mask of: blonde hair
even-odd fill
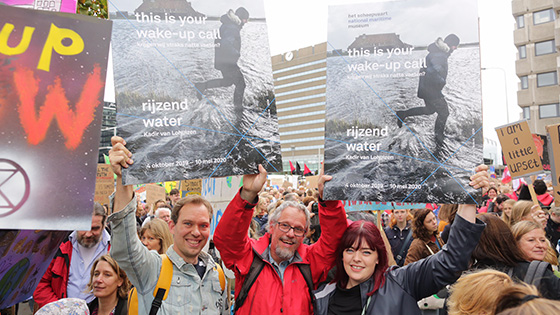
[[[506,274],[492,269],[487,269],[463,275],[458,280],[451,288],[449,297],[447,300],[449,315],[456,315],[479,314],[483,313],[490,314],[494,308],[496,299],[501,294],[502,290],[514,284],[512,279]]]
[[[541,315],[560,314],[560,301],[556,301],[543,298],[539,296],[539,292],[535,286],[524,284],[515,284],[502,290],[501,294],[496,301],[496,307],[493,314],[504,315],[521,315],[528,314]]]
[[[505,212],[502,211],[502,215],[501,217],[504,222],[510,226],[511,215],[509,216],[506,215]],[[508,204],[512,206],[512,209],[516,202],[516,200],[512,199],[508,199],[503,202],[503,206],[506,206],[504,205]],[[513,213],[513,210],[512,211]]]
[[[512,209],[510,219],[508,225],[511,227],[517,223],[524,220],[526,216],[530,215],[531,213],[531,209],[534,205],[533,202],[524,200],[520,200],[515,203]]]
[[[108,254],[107,254],[98,258],[93,264],[92,268],[90,272],[90,279],[86,287],[87,292],[91,292],[93,289],[93,279],[95,270],[97,266],[100,261],[104,261],[108,263],[116,274],[119,279],[123,280],[123,283],[117,289],[117,297],[120,299],[126,299],[128,295],[128,291],[129,291],[131,287],[131,283],[130,283],[125,271],[121,268],[115,260]]]
[[[169,230],[168,224],[164,221],[158,218],[153,218],[142,227],[140,231],[140,239],[148,229],[152,235],[156,238],[160,240],[160,244],[161,248],[158,252],[160,254],[164,254],[167,250],[173,243],[173,238]]]

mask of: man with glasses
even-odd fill
[[[243,179],[243,187],[227,207],[215,231],[214,242],[227,268],[235,271],[236,314],[313,314],[311,295],[304,269],[310,270],[310,277],[314,287],[324,279],[334,264],[335,252],[346,226],[346,217],[342,203],[338,201],[319,201],[319,217],[323,233],[318,241],[312,245],[306,245],[302,242],[310,224],[310,213],[304,205],[293,201],[286,201],[273,212],[269,219],[268,232],[258,240],[249,239],[248,232],[254,208],[258,201],[258,194],[266,182],[267,174],[264,168],[259,165],[259,174],[245,175]],[[332,177],[322,175],[319,181],[319,193],[322,198],[324,182]],[[247,289],[245,282],[252,282],[246,293],[240,293]],[[254,274],[255,268],[263,269]],[[240,294],[245,298],[240,300]]]

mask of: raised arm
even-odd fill
[[[216,247],[220,252],[222,258],[227,268],[232,269],[235,267],[243,274],[247,272],[253,256],[251,255],[252,247],[251,242],[248,236],[248,231],[251,221],[254,207],[258,201],[258,194],[266,182],[267,174],[266,170],[259,164],[259,174],[244,175],[243,180],[243,186],[240,191],[229,204],[216,228],[213,238]]]

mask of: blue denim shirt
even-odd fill
[[[150,251],[142,244],[137,234],[135,217],[136,205],[136,196],[129,203],[122,211],[116,212],[109,216],[108,221],[111,225],[112,237],[111,255],[126,272],[131,282],[138,290],[138,309],[140,314],[148,314],[153,300],[153,292],[159,277],[162,261],[161,256],[154,250]],[[226,292],[222,292],[215,263],[209,254],[202,251],[199,255],[207,267],[202,279],[193,265],[184,261],[175,251],[172,244],[168,249],[166,253],[173,265],[173,277],[168,297],[163,302],[157,315],[194,314],[226,314]],[[111,196],[111,204],[114,196]]]

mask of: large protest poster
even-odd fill
[[[30,8],[40,10],[53,11],[58,12],[75,13],[77,5],[78,0],[0,0],[0,2],[8,5],[21,7],[26,8]]]
[[[262,0],[244,1],[242,6],[234,1],[213,1],[211,6],[205,5],[205,10],[199,9],[205,2],[200,0],[188,2],[156,0],[152,1],[131,0],[109,7],[117,12],[110,16],[114,21],[112,48],[114,64],[118,132],[127,142],[127,146],[133,153],[134,164],[124,171],[123,179],[126,184],[222,176],[257,172],[257,165],[262,164],[270,172],[281,171],[281,156],[266,24]],[[120,8],[129,4],[127,12]]]
[[[103,93],[111,27],[111,22],[73,14],[55,13],[4,6],[0,12],[0,146],[0,229],[90,230],[91,225],[103,102]]]
[[[481,112],[480,55],[478,32],[477,2],[473,0],[402,0],[397,1],[335,6],[329,6],[327,66],[327,102],[325,148],[325,173],[335,177],[326,184],[325,199],[333,199],[433,203],[475,203],[480,194],[467,184],[474,167],[482,162],[482,148],[483,142]]]
[[[20,231],[14,230],[0,230],[0,309],[3,309],[28,299],[33,293],[40,280],[44,274],[63,239],[68,236],[69,232],[59,231],[51,231],[29,230]]]

